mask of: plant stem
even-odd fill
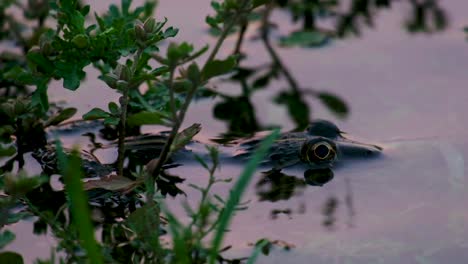
[[[123,176],[124,163],[125,155],[125,147],[126,125],[127,114],[129,98],[129,91],[132,87],[131,82],[123,88],[123,95],[119,98],[119,102],[121,106],[120,120],[119,121],[118,156],[117,161],[118,175]],[[132,76],[135,74],[137,65],[138,65],[143,49],[140,48],[135,55],[134,60],[132,66]]]
[[[179,123],[178,115],[177,117],[177,111],[175,103],[175,100],[174,89],[172,89],[173,84],[174,74],[176,66],[174,65],[175,66],[170,66],[169,85],[170,102],[172,117],[174,125]]]
[[[124,142],[125,140],[126,124],[126,120],[128,103],[128,96],[129,86],[125,87],[123,91],[123,95],[119,98],[119,102],[121,105],[120,121],[119,123],[118,154],[117,164],[118,168],[118,175],[123,176],[124,161],[125,155],[125,146]]]
[[[153,177],[157,177],[160,173],[162,167],[169,155],[171,145],[176,137],[179,129],[184,119],[187,110],[191,102],[191,101],[197,90],[198,86],[194,86],[188,93],[184,103],[181,108],[179,112],[178,120],[174,125],[168,138],[166,142],[159,158],[155,166],[155,167],[151,173]],[[230,31],[234,26],[237,22],[240,16],[235,16],[228,24],[224,26],[223,31],[217,41],[213,49],[203,67],[202,72],[211,61],[213,61],[221,46]],[[168,87],[171,91],[173,89],[172,85]],[[243,7],[245,4],[249,1],[244,1]]]
[[[271,3],[267,5],[262,18],[261,37],[263,41],[268,52],[272,58],[273,62],[280,70],[283,74],[292,89],[295,93],[299,93],[300,91],[299,85],[286,66],[282,62],[280,58],[274,49],[269,40],[269,19],[272,9],[273,11],[274,4]]]
[[[17,118],[16,122],[17,146],[17,154],[16,156],[17,158],[19,170],[23,168],[25,163],[23,155],[24,155],[24,136],[25,138],[24,132],[22,118]]]
[[[248,25],[248,23],[247,19],[244,19],[242,22],[238,37],[237,42],[236,40],[235,50],[234,48],[233,54],[239,54],[241,53],[241,49],[242,45]]]

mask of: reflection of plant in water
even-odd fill
[[[259,34],[255,39],[261,40],[271,59],[271,63],[265,67],[238,66],[236,74],[230,79],[239,82],[241,89],[241,96],[224,96],[222,92],[216,91],[223,100],[215,110],[215,117],[229,123],[229,133],[223,136],[250,135],[258,129],[264,128],[256,121],[254,109],[249,99],[256,91],[267,88],[274,79],[284,78],[287,83],[288,87],[274,96],[274,103],[285,106],[288,111],[298,130],[305,128],[311,119],[310,107],[306,100],[307,96],[314,98],[321,102],[339,118],[345,118],[349,112],[347,104],[337,95],[301,84],[287,66],[287,59],[282,59],[271,39],[271,33],[285,22],[277,23],[271,19],[271,14],[276,11],[286,12],[291,15],[293,23],[302,22],[302,27],[279,39],[279,45],[283,47],[297,46],[310,48],[317,47],[323,47],[332,41],[360,35],[364,27],[373,27],[379,10],[390,9],[398,1],[386,0],[321,1],[317,0],[278,0],[276,1],[267,1],[264,9],[256,11],[254,15],[240,21],[236,28],[238,36],[233,54],[238,54],[244,59],[248,58],[250,52],[242,48],[247,28],[259,24]],[[411,10],[405,25],[408,31],[414,33],[422,32],[427,33],[437,32],[445,28],[447,24],[447,19],[444,11],[435,0],[418,1],[408,0]],[[212,32],[217,32],[215,23],[210,23],[214,18],[209,17],[207,20],[212,27]],[[224,11],[217,5],[212,5],[220,17]],[[219,114],[221,108],[229,112],[243,114]]]
[[[290,199],[293,195],[297,195],[300,189],[303,189],[305,186],[304,180],[298,178],[294,176],[287,175],[277,170],[273,170],[265,173],[262,177],[256,184],[257,193],[260,201],[270,201],[275,202],[281,200],[286,200]]]

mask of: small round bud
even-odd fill
[[[88,46],[89,42],[88,36],[87,36],[83,34],[78,34],[80,35],[76,35],[72,40],[73,44],[77,47],[81,49],[86,48]]]

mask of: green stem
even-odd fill
[[[120,97],[119,101],[121,105],[121,109],[119,125],[118,151],[118,160],[117,158],[118,174],[123,177],[124,160],[125,156],[125,147],[124,140],[125,142],[126,122],[127,112],[128,102],[128,98],[129,86],[125,87],[123,91],[123,95]]]
[[[123,88],[123,95],[119,98],[119,102],[121,106],[121,110],[119,124],[118,152],[117,165],[119,176],[123,176],[124,163],[125,155],[125,146],[124,141],[125,143],[126,129],[126,123],[128,107],[129,97],[129,91],[131,88],[132,84],[130,83]],[[143,49],[140,48],[135,55],[132,67],[132,77],[136,72],[136,68],[140,60]]]
[[[247,19],[244,19],[242,22],[238,37],[236,43],[233,53],[234,54],[239,54],[241,53],[241,49],[245,35],[246,29],[247,31],[248,23]]]
[[[177,116],[177,111],[175,103],[175,100],[174,89],[172,89],[173,85],[174,74],[176,66],[171,66],[170,69],[169,82],[169,86],[170,102],[172,117],[174,125],[179,123],[179,120]]]
[[[187,95],[186,99],[179,112],[179,117],[178,115],[177,121],[174,125],[168,138],[165,144],[160,156],[152,173],[153,177],[157,177],[161,171],[162,167],[169,155],[170,148],[184,119],[187,110],[190,104],[192,99],[196,92],[198,87],[196,85]],[[240,16],[235,16],[224,28],[213,49],[203,67],[202,72],[211,61],[213,61],[219,50],[222,44],[230,31],[234,26],[237,22]],[[171,90],[174,88],[170,85],[169,89]],[[244,1],[244,7],[248,1]]]
[[[25,163],[23,155],[24,155],[24,136],[25,138],[24,132],[22,118],[17,118],[16,123],[16,129],[17,139],[16,143],[17,145],[17,154],[16,156],[17,158],[19,170],[23,168]]]

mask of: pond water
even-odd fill
[[[354,138],[378,144],[384,148],[383,155],[377,159],[348,162],[334,169],[334,178],[321,187],[303,185],[303,171],[294,168],[284,171],[299,183],[290,198],[272,202],[275,198],[261,200],[259,194],[269,183],[257,187],[262,175],[260,170],[243,200],[250,200],[247,210],[237,213],[224,243],[234,245],[225,256],[238,257],[248,255],[253,248],[248,244],[263,238],[282,241],[293,247],[290,251],[276,249],[259,259],[258,263],[464,263],[468,260],[468,179],[465,173],[465,158],[468,154],[468,141],[467,92],[468,46],[462,28],[468,24],[467,14],[468,2],[463,0],[441,2],[450,17],[450,27],[444,32],[432,35],[411,35],[402,30],[403,21],[409,10],[406,5],[395,5],[392,11],[381,12],[374,29],[366,29],[361,37],[335,42],[320,49],[278,49],[280,55],[302,86],[336,93],[350,105],[351,115],[345,120],[338,119],[317,101],[309,100],[313,118],[330,119]],[[179,1],[161,1],[158,15],[168,17],[170,24],[180,28],[179,40],[190,40],[198,47],[211,42],[203,22],[205,15],[210,12],[209,1]],[[51,88],[51,98],[65,99],[73,106],[77,106],[81,114],[91,107],[105,107],[109,99],[119,97],[100,83],[88,81],[75,94],[60,88],[60,82]],[[258,120],[264,125],[279,124],[285,131],[295,128],[285,109],[271,102],[273,94],[287,86],[284,81],[276,81],[269,89],[256,93],[253,98]],[[214,118],[212,111],[213,101],[205,100],[196,103],[189,109],[185,126],[195,123],[202,123],[202,130],[197,139],[204,143],[227,130],[226,124]],[[49,238],[31,244],[31,226],[23,223],[13,226],[18,238],[7,249],[23,253],[27,262],[36,256],[49,257],[48,246],[54,241]],[[188,179],[181,187],[191,197],[198,197],[186,184],[191,183],[203,184],[207,179],[206,172],[194,163],[170,171]],[[245,45],[249,56],[247,64],[258,65],[269,61],[261,43],[249,42]],[[223,178],[238,176],[242,167],[237,164],[224,164],[218,173]],[[220,81],[216,86],[223,91],[234,94],[239,92],[238,86]],[[170,202],[171,208],[183,219],[185,215],[179,206],[181,197]],[[228,194],[230,184],[215,187],[215,193]],[[221,55],[231,52],[235,39],[231,37]],[[158,132],[161,128],[147,127],[144,132]],[[97,73],[88,71],[89,80],[96,80]],[[287,19],[282,13],[276,13],[276,19]],[[104,156],[101,158],[112,160],[116,156]],[[287,213],[272,214],[276,209]],[[101,3],[103,10],[108,3]],[[79,140],[71,137],[68,142]],[[283,187],[285,192],[291,187]]]

